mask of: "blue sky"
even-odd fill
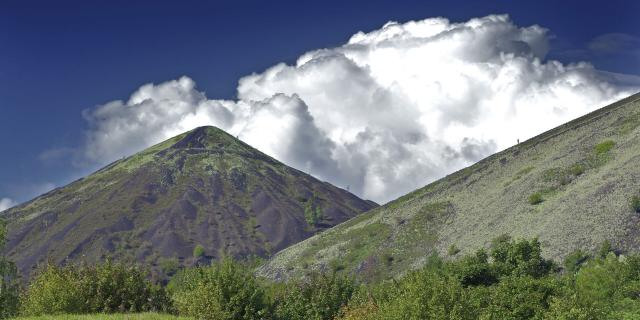
[[[4,1],[0,3],[0,161],[0,197],[24,201],[54,186],[60,186],[96,168],[101,162],[80,163],[68,154],[85,144],[85,132],[89,126],[82,111],[120,98],[126,100],[140,85],[173,80],[185,75],[197,82],[197,88],[211,99],[236,99],[239,78],[254,73],[259,73],[281,61],[292,65],[301,54],[311,50],[341,46],[357,31],[371,31],[381,28],[388,20],[403,22],[441,16],[457,23],[492,14],[508,14],[515,25],[525,27],[536,24],[549,29],[550,49],[545,59],[556,59],[563,63],[588,61],[598,70],[640,76],[640,27],[637,17],[640,7],[636,1],[590,2],[586,1],[385,1],[183,1],[174,3],[154,1]]]

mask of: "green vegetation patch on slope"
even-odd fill
[[[388,274],[399,274],[412,267],[416,260],[424,259],[430,253],[429,246],[433,246],[438,240],[437,228],[451,220],[454,209],[451,203],[443,201],[422,205],[417,211],[407,214],[399,212],[392,216],[381,219],[371,219],[377,210],[362,215],[324,232],[314,239],[303,251],[298,253],[301,258],[299,264],[290,266],[288,271],[302,274],[317,271],[327,271],[325,270],[356,272],[362,275],[361,280],[374,282],[388,278]],[[426,246],[415,247],[413,243],[422,243]]]
[[[362,218],[358,217],[345,226],[350,231],[346,232],[341,232],[338,230],[331,230],[323,233],[318,242],[311,247],[307,252],[303,253],[303,258],[298,270],[304,272],[308,272],[318,268],[322,270],[335,269],[355,268],[360,261],[374,258],[380,254],[379,250],[384,246],[384,242],[390,235],[391,227],[385,223],[378,221],[374,222],[358,223]],[[324,240],[336,241],[336,244],[316,252],[315,247],[323,247],[327,244]],[[319,260],[329,262],[325,265],[319,266],[314,263]],[[371,251],[378,251],[375,255],[371,255]]]

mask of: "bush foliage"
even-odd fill
[[[268,315],[268,306],[264,290],[253,275],[250,269],[241,264],[225,259],[220,263],[216,263],[209,267],[198,267],[190,269],[181,270],[170,283],[168,288],[177,311],[182,315],[190,316],[199,319],[223,320],[228,319],[244,320],[255,319],[262,319]]]
[[[29,315],[71,314],[158,311],[170,311],[170,301],[161,287],[154,285],[147,280],[147,273],[138,267],[108,261],[98,266],[70,265],[61,267],[49,264],[32,280],[22,299],[22,314]]]
[[[199,258],[205,255],[205,248],[201,245],[199,244],[195,246],[193,250],[193,257],[195,258]]]
[[[285,288],[275,295],[275,311],[274,318],[285,320],[313,320],[332,319],[337,315],[341,308],[345,306],[351,297],[355,289],[355,282],[351,279],[337,274],[334,272],[329,275],[317,273],[312,273],[305,281],[288,283]]]
[[[535,192],[528,197],[528,203],[532,205],[536,205],[542,203],[544,200],[542,195],[541,192]]]
[[[594,151],[596,155],[600,156],[601,155],[607,154],[616,144],[614,141],[610,140],[606,140],[594,146]]]
[[[226,259],[211,266],[182,269],[175,274],[164,291],[150,284],[139,269],[110,263],[96,267],[47,267],[31,283],[22,300],[24,314],[89,313],[158,310],[171,311],[197,319],[349,320],[434,319],[637,319],[640,315],[640,255],[618,256],[610,243],[606,241],[594,255],[580,250],[569,254],[561,268],[542,256],[540,243],[537,239],[527,240],[502,236],[493,240],[490,247],[452,260],[452,255],[446,260],[435,254],[427,257],[424,267],[392,280],[368,284],[359,283],[351,276],[335,271],[328,274],[310,271],[306,278],[285,283],[274,283],[256,277],[249,266]]]
[[[637,213],[640,213],[640,196],[636,195],[632,197],[631,202],[631,206],[633,210]]]

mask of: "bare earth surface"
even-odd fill
[[[373,202],[362,200],[346,191],[321,181],[281,163],[214,127],[201,127],[166,141],[130,157],[113,163],[91,175],[2,213],[9,223],[8,257],[16,262],[22,274],[28,276],[36,264],[50,260],[55,263],[70,261],[96,262],[108,257],[147,264],[162,277],[171,274],[180,265],[205,264],[222,256],[245,257],[253,255],[265,257],[376,206]],[[201,255],[194,256],[194,249],[198,245],[204,249]]]
[[[559,260],[577,248],[594,250],[605,240],[609,240],[619,251],[640,252],[640,215],[631,206],[632,196],[640,196],[640,93],[542,134],[525,142],[491,156],[470,167],[459,171],[387,204],[343,223],[325,232],[283,250],[258,270],[258,274],[277,279],[298,276],[311,269],[336,269],[359,274],[370,280],[399,276],[409,269],[419,267],[431,253],[436,252],[445,257],[456,258],[448,254],[452,246],[463,254],[488,246],[492,239],[505,233],[517,238],[540,238],[545,256]]]

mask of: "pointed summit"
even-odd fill
[[[133,260],[151,265],[155,273],[169,275],[166,265],[190,265],[206,263],[224,256],[244,257],[251,256],[265,257],[371,208],[376,205],[287,166],[244,143],[216,127],[200,127],[149,148],[132,156],[115,162],[87,177],[55,190],[3,213],[9,223],[8,253],[26,277],[35,265],[51,259],[58,264],[64,261],[97,261],[107,258]],[[193,254],[196,247],[204,247],[204,254]]]
[[[173,148],[196,149],[215,149],[227,146],[237,145],[241,144],[240,141],[219,128],[212,126],[203,126],[192,130],[182,135],[182,138],[171,147]],[[248,148],[253,149],[247,145],[244,145]]]

